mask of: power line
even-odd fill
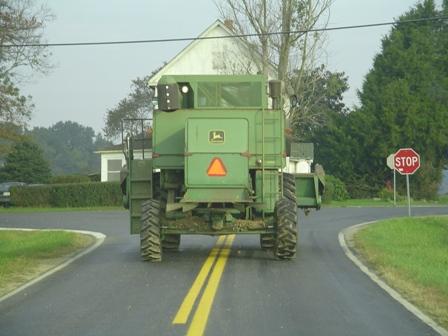
[[[138,40],[108,41],[86,42],[54,43],[41,43],[19,44],[10,44],[0,45],[0,47],[10,48],[17,47],[53,47],[76,46],[88,46],[109,45],[132,44],[161,43],[175,42],[218,39],[241,38],[263,36],[281,35],[290,34],[304,34],[312,32],[322,32],[344,30],[358,29],[403,24],[430,22],[441,21],[448,20],[448,16],[442,16],[440,17],[431,17],[416,19],[386,22],[366,24],[344,26],[320,28],[316,28],[307,30],[298,30],[286,31],[272,32],[260,34],[256,33],[250,34],[241,34],[221,36],[199,37],[172,38],[160,39]]]

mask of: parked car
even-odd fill
[[[13,187],[26,185],[26,183],[22,182],[5,182],[0,184],[0,204],[1,204],[5,207],[11,206],[10,205],[10,189]]]

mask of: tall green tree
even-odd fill
[[[61,121],[47,128],[43,127],[37,127],[30,131],[28,135],[34,139],[43,149],[45,158],[49,161],[54,175],[86,174],[100,171],[100,156],[94,152],[101,147],[105,147],[111,144],[110,142],[105,140],[100,134],[95,134],[93,129],[71,121]]]
[[[114,140],[120,138],[121,134],[121,120],[127,118],[141,118],[146,119],[152,117],[153,106],[152,101],[153,93],[147,84],[150,76],[145,76],[147,77],[134,79],[131,85],[131,93],[120,101],[114,108],[107,110],[105,118],[105,126],[103,130],[107,139]],[[123,127],[132,126],[132,124],[125,123]]]
[[[343,94],[349,89],[347,76],[342,72],[330,72],[323,64],[321,66],[303,74],[298,71],[293,71],[293,76],[307,76],[304,80],[310,84],[302,90],[301,96],[297,96],[297,103],[290,108],[297,117],[292,124],[294,131],[295,138],[299,140],[305,140],[315,142],[320,142],[320,134],[324,128],[330,128],[336,117],[347,114],[348,110],[343,101]],[[294,79],[291,83],[298,83]],[[299,90],[299,88],[294,88],[294,91]]]
[[[412,147],[421,154],[422,166],[413,179],[414,196],[428,198],[434,197],[441,180],[442,172],[447,163],[448,143],[448,86],[447,21],[432,22],[395,25],[389,35],[382,40],[382,52],[375,58],[372,70],[367,75],[360,95],[361,106],[350,114],[347,127],[353,137],[353,142],[356,165],[354,175],[368,181],[375,190],[379,190],[390,177],[390,172],[385,163],[386,157],[401,147]],[[399,20],[405,20],[439,16],[447,10],[447,1],[442,10],[438,10],[433,0],[425,0],[403,15]]]
[[[44,159],[42,150],[35,143],[28,141],[16,143],[12,151],[12,152],[7,155],[4,167],[0,171],[0,177],[2,181],[17,181],[29,183],[47,183],[51,175],[51,173],[48,162]]]

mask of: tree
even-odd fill
[[[0,122],[0,157],[3,157],[11,151],[14,144],[22,141],[26,140],[26,135],[25,137],[23,133],[23,129],[15,124],[11,123],[4,122]]]
[[[421,154],[422,166],[413,178],[414,197],[431,198],[435,196],[440,183],[443,169],[447,164],[448,142],[448,65],[447,47],[448,27],[446,21],[395,25],[389,35],[382,40],[382,52],[375,58],[373,67],[366,77],[360,96],[361,106],[349,115],[347,128],[353,138],[353,153],[356,164],[353,175],[365,179],[376,191],[382,188],[390,177],[390,172],[385,163],[385,158],[401,147],[411,147]],[[403,15],[399,20],[405,20],[440,16],[444,14],[437,9],[433,0],[425,0]],[[443,12],[447,10],[447,4],[445,0]]]
[[[131,93],[120,101],[116,107],[110,109],[106,112],[104,132],[106,137],[111,140],[118,139],[121,135],[121,123],[122,119],[142,118],[145,119],[152,117],[153,106],[152,101],[153,93],[147,84],[151,75],[143,78],[138,78],[132,81],[131,88]],[[126,124],[125,126],[130,126],[130,124]]]
[[[35,72],[40,72],[44,73],[48,71],[50,67],[48,63],[49,52],[47,48],[43,47],[35,47],[23,46],[27,44],[41,44],[43,37],[43,32],[46,22],[52,18],[49,12],[44,6],[36,8],[31,0],[0,0],[0,122],[7,122],[19,125],[24,125],[30,118],[33,106],[29,97],[23,96],[20,92],[18,85],[21,81],[20,70],[27,68]]]
[[[52,175],[47,161],[43,157],[43,152],[36,144],[29,141],[16,143],[11,153],[7,155],[4,167],[0,171],[0,176],[3,181],[17,181],[29,183],[46,183]]]
[[[101,147],[105,147],[111,144],[107,141],[99,134],[96,135],[93,129],[71,121],[65,122],[59,122],[48,128],[41,127],[37,127],[28,133],[43,149],[45,158],[49,161],[54,175],[87,174],[92,172],[99,171],[100,163],[100,155],[93,153]]]
[[[268,75],[268,67],[273,66],[277,72],[277,79],[282,80],[285,84],[284,88],[285,94],[289,96],[295,94],[302,101],[304,91],[315,79],[310,76],[317,67],[317,62],[319,61],[322,44],[324,40],[321,33],[308,31],[315,28],[318,21],[325,24],[325,16],[329,11],[332,0],[222,0],[218,6],[224,19],[233,20],[235,33],[239,35],[249,34],[253,35],[245,38],[253,53],[253,60],[261,73]],[[296,126],[304,118],[300,115],[310,111],[299,107],[287,111],[292,126]],[[282,34],[269,34],[275,32],[282,32]]]
[[[304,74],[300,74],[297,70],[293,71],[292,76],[305,76],[304,80],[310,84],[304,89],[296,105],[291,107],[292,110],[301,109],[295,113],[296,121],[293,125],[293,129],[296,139],[309,141],[317,143],[321,141],[320,132],[325,128],[331,128],[335,122],[335,118],[349,113],[343,101],[343,94],[349,89],[347,76],[342,72],[330,72],[323,65]],[[296,83],[293,79],[292,83]]]

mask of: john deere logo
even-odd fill
[[[224,131],[220,130],[214,130],[209,132],[209,142],[212,143],[224,143],[225,137]]]

